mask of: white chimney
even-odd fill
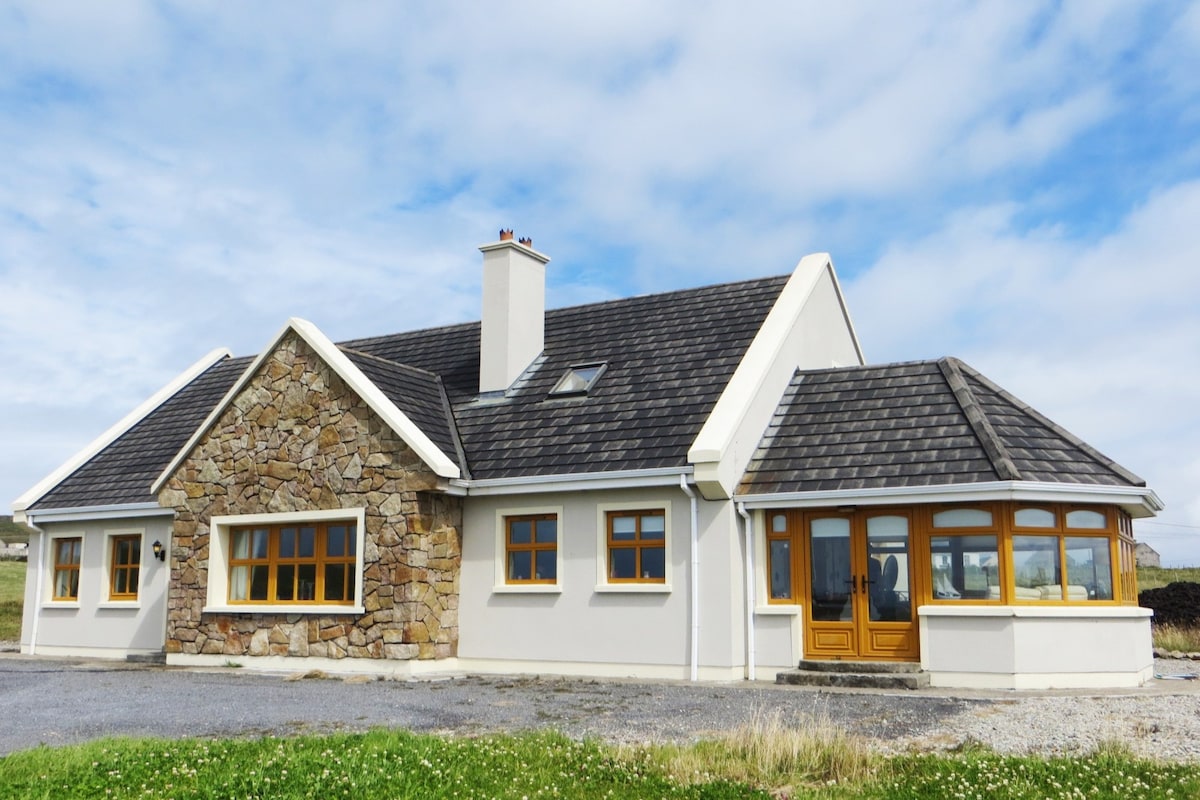
[[[551,259],[547,256],[532,249],[532,239],[523,238],[514,243],[512,230],[501,230],[500,241],[479,247],[483,255],[483,274],[480,359],[480,393],[499,392],[507,390],[521,374],[542,352],[544,345],[545,289],[545,265]]]

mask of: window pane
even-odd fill
[[[1066,525],[1068,528],[1085,529],[1103,529],[1107,527],[1107,521],[1105,515],[1102,513],[1090,510],[1074,510],[1066,513]]]
[[[1101,537],[1067,537],[1065,541],[1068,577],[1067,600],[1113,600],[1113,580],[1109,544],[1109,539]]]
[[[132,565],[136,565],[140,564],[141,537],[128,540],[129,548],[130,549],[129,556],[127,563]]]
[[[351,599],[346,589],[346,576],[347,568],[345,564],[327,564],[325,568],[324,587],[324,601],[346,601]]]
[[[509,523],[510,538],[510,542],[514,544],[527,544],[532,542],[532,523],[528,520],[514,520]]]
[[[268,600],[268,567],[265,565],[256,565],[250,567],[250,577],[249,600]]]
[[[315,558],[315,545],[316,529],[313,527],[301,527],[299,533],[298,554],[300,558]]]
[[[644,547],[641,551],[641,561],[642,579],[655,580],[665,580],[665,548],[659,547]]]
[[[992,515],[989,511],[981,509],[965,509],[952,509],[939,512],[933,515],[933,528],[982,527],[988,527],[992,525]]]
[[[127,572],[123,569],[118,569],[113,576],[113,593],[118,594],[124,594],[128,593],[127,584]]]
[[[787,515],[782,513],[772,514],[771,523],[771,531],[774,533],[785,533],[787,530]]]
[[[78,588],[79,572],[75,570],[63,570],[56,573],[56,577],[55,596],[62,598],[75,598],[78,594]]]
[[[770,580],[769,595],[771,599],[792,599],[792,585],[790,539],[776,539],[770,541],[769,561],[770,565],[769,582]]]
[[[278,552],[280,558],[295,558],[296,554],[296,530],[293,528],[281,528],[279,536],[279,548]]]
[[[658,515],[645,515],[641,517],[641,539],[646,540],[659,541],[665,539],[665,516],[660,514]]]
[[[609,552],[610,572],[610,578],[617,579],[636,579],[636,551],[632,548],[611,548]]]
[[[1063,599],[1058,544],[1058,536],[1013,536],[1013,562],[1015,582],[1015,599],[1019,601],[1026,600],[1054,601]]]
[[[134,595],[138,589],[140,570],[139,566],[135,566],[124,571],[128,576],[128,587],[127,592]]]
[[[1018,509],[1015,513],[1015,524],[1019,527],[1029,527],[1052,528],[1056,526],[1055,516],[1053,512],[1045,509],[1035,508]]]
[[[531,551],[515,551],[508,554],[508,580],[513,581],[531,580],[532,575],[531,567],[532,555]]]
[[[632,516],[614,516],[612,519],[612,539],[620,541],[631,541],[635,539],[636,535],[636,518]]]
[[[327,528],[326,547],[326,555],[333,557],[341,557],[345,555],[346,537],[346,530],[344,526],[330,526]]]
[[[247,600],[248,567],[244,566],[236,566],[231,570],[230,581],[230,599],[234,601],[242,601]]]
[[[254,529],[252,537],[252,545],[251,558],[258,559],[266,559],[268,556],[268,548],[269,538],[267,529]]]
[[[281,565],[277,567],[276,588],[276,600],[291,600],[295,599],[294,591],[295,577],[295,565]]]
[[[934,536],[930,541],[933,582],[933,598],[945,600],[968,599],[990,599],[995,600],[1000,598],[998,544],[996,535],[976,535],[972,536]]]
[[[242,560],[249,558],[249,552],[250,532],[246,530],[235,530],[232,534],[232,558]]]
[[[356,548],[357,544],[356,527],[355,525],[349,525],[346,529],[346,537],[348,548],[347,555],[351,557],[356,556]]]
[[[536,564],[535,579],[540,580],[556,580],[556,552],[553,550],[539,550],[535,554]]]
[[[315,599],[316,595],[316,582],[317,568],[316,564],[301,564],[298,566],[297,581],[297,594],[296,599],[302,601],[311,601]]]
[[[130,553],[131,549],[132,541],[128,539],[118,539],[116,542],[116,562],[119,564],[127,564],[131,563]]]
[[[552,543],[556,541],[557,537],[557,519],[550,519],[548,520],[538,520],[536,523],[536,530],[535,535],[537,543]]]

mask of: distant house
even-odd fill
[[[1136,565],[1139,567],[1161,567],[1160,554],[1153,548],[1149,545],[1143,542],[1137,542],[1135,548]]]
[[[483,248],[482,322],[423,329],[420,287],[395,302],[396,321],[414,331],[334,344],[311,322],[291,318],[254,357],[209,354],[14,503],[17,515],[39,529],[31,540],[22,651],[119,657],[165,652],[168,664],[218,665],[233,657],[248,668],[353,670],[408,675],[451,670],[729,680],[794,668],[800,660],[913,661],[939,686],[1136,686],[1153,674],[1148,612],[1135,604],[1133,518],[1152,516],[1162,505],[1144,482],[957,359],[866,365],[830,259],[824,254],[805,256],[792,274],[545,311],[545,256],[505,233]]]

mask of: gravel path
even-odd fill
[[[897,693],[856,690],[815,690],[762,684],[696,684],[669,682],[596,681],[577,679],[471,677],[421,682],[295,678],[233,670],[188,670],[104,662],[37,659],[8,655],[0,657],[0,755],[41,744],[60,745],[113,735],[179,737],[284,735],[391,727],[458,735],[551,728],[572,736],[623,742],[696,740],[752,720],[757,715],[777,713],[799,725],[814,717],[826,717],[874,741],[884,751],[944,749],[975,739],[1003,752],[1085,752],[1104,740],[1119,739],[1143,754],[1172,759],[1200,760],[1200,681],[1158,681],[1144,689],[1104,694],[922,691]],[[1196,662],[1158,662],[1160,673],[1200,672]]]

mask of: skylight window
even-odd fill
[[[553,396],[565,396],[587,394],[595,384],[606,369],[606,362],[572,365],[549,393]]]

